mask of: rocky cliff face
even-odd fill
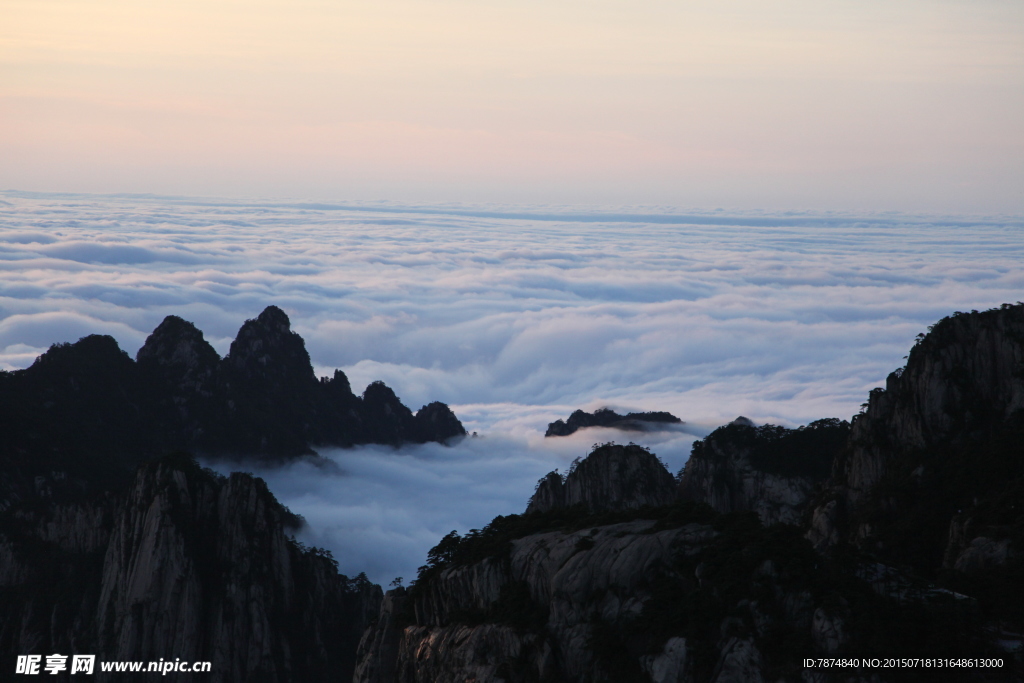
[[[579,505],[590,511],[628,509],[666,505],[675,499],[675,481],[656,456],[640,446],[607,444],[594,450],[590,455],[571,470],[563,482],[557,473],[550,473],[539,482],[537,489],[527,508],[527,512],[546,512],[554,509]]]
[[[481,532],[440,544],[411,591],[390,592],[377,622],[368,628],[361,641],[355,679],[356,683],[399,683],[484,681],[521,682],[732,682],[830,680],[805,676],[800,663],[805,656],[833,656],[855,651],[869,654],[894,648],[915,652],[938,646],[957,651],[983,650],[971,612],[947,613],[923,603],[904,614],[846,568],[816,554],[794,526],[763,527],[751,513],[718,514],[704,507],[683,504],[647,510],[569,514],[566,510],[499,518]]]
[[[136,358],[139,367],[151,375],[150,382],[166,385],[171,399],[178,403],[187,403],[197,397],[211,397],[215,390],[216,375],[220,359],[217,353],[205,339],[202,332],[191,323],[176,316],[168,316],[152,333],[138,352]]]
[[[1017,304],[984,312],[960,313],[940,321],[911,349],[906,367],[889,374],[885,387],[871,391],[864,411],[848,424],[823,420],[797,430],[729,424],[697,443],[681,477],[680,492],[683,498],[706,502],[719,511],[755,510],[765,524],[781,522],[806,525],[808,537],[822,552],[850,545],[931,579],[950,571],[981,576],[1016,565],[1015,557],[1024,543],[1021,533],[1024,480],[1024,319],[1024,306]]]
[[[152,435],[147,417],[151,412],[151,404],[141,386],[134,363],[109,336],[90,335],[73,344],[55,344],[27,370],[0,373],[0,455],[8,494],[0,500],[0,510],[14,498],[35,495],[35,477],[50,479],[59,476],[113,480],[131,470],[139,454],[146,451]]]
[[[225,479],[199,469],[187,456],[158,457],[176,449],[277,459],[311,452],[311,446],[442,441],[466,432],[446,405],[434,402],[413,415],[385,385],[376,382],[364,397],[355,396],[343,372],[317,380],[302,341],[281,309],[271,307],[242,327],[227,357],[222,360],[193,324],[173,316],[163,320],[132,361],[109,336],[88,336],[76,343],[54,345],[27,370],[0,373],[0,651],[15,653],[96,653],[101,659],[147,661],[170,657],[213,662],[212,681],[285,681],[344,680],[351,675],[358,636],[379,607],[379,589],[363,579],[347,580],[329,556],[288,540],[296,519],[276,502],[261,480],[238,474]]]
[[[838,420],[822,420],[794,430],[768,425],[757,427],[744,418],[716,430],[705,439],[695,443],[692,453],[680,477],[679,494],[683,500],[703,501],[719,512],[754,511],[765,525],[779,523],[800,524],[817,486],[827,477],[834,459],[845,445],[849,434],[849,424]]]
[[[357,639],[380,605],[380,589],[364,580],[351,581],[339,574],[331,558],[299,546],[286,535],[299,521],[277,502],[261,480],[239,473],[226,479],[200,469],[187,458],[167,458],[141,467],[125,499],[112,497],[76,504],[11,508],[0,522],[0,650],[21,653],[96,653],[101,660],[155,660],[171,657],[212,662],[212,674],[196,675],[196,680],[245,681],[343,680],[352,670]]]
[[[1007,306],[997,310],[959,314],[943,319],[922,336],[910,353],[906,367],[889,375],[885,388],[872,390],[865,412],[855,420],[852,438],[853,449],[836,480],[847,488],[849,501],[857,503],[886,475],[899,454],[930,449],[942,444],[981,438],[1000,428],[1015,414],[1024,410],[1024,305]]]
[[[530,680],[579,681],[613,680],[591,646],[596,630],[619,627],[640,614],[651,593],[649,586],[670,570],[675,552],[694,554],[715,533],[707,526],[698,524],[658,531],[653,521],[635,521],[568,533],[554,532],[535,534],[513,541],[508,559],[488,559],[472,565],[447,568],[414,599],[389,593],[379,621],[364,634],[355,681],[362,683],[385,681],[405,682],[522,681]],[[651,666],[673,669],[661,675],[664,680],[684,680],[685,657],[670,657],[675,666],[654,663],[658,656],[651,657]],[[396,605],[413,600],[414,624],[406,626],[394,616]]]
[[[446,404],[434,401],[424,406],[415,414],[411,440],[418,442],[424,442],[433,441],[442,442],[455,436],[464,435],[466,432],[460,421]]]
[[[359,644],[357,654],[357,665],[354,672],[353,681],[374,681],[380,683],[396,683],[399,654],[399,648],[402,644],[402,629],[406,607],[407,591],[403,586],[387,592],[384,596],[379,613],[364,633]]]
[[[849,446],[835,462],[834,474],[815,506],[809,536],[822,550],[849,543],[932,576],[942,569],[971,570],[1005,564],[1024,541],[1017,529],[1024,519],[1018,509],[1024,484],[1024,352],[1024,305],[1005,306],[990,311],[956,314],[937,323],[911,350],[906,367],[889,375],[885,387],[872,390],[864,412],[854,418]]]

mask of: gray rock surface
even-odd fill
[[[852,437],[854,449],[842,473],[852,503],[860,500],[887,471],[887,464],[893,455],[902,451],[930,446],[986,429],[1005,420],[1013,413],[1024,408],[1024,376],[1020,371],[1024,364],[1024,312],[1018,307],[984,314],[964,314],[945,319],[911,351],[905,370],[889,374],[885,389],[872,390],[865,413],[856,420]]]
[[[643,669],[651,678],[651,683],[690,683],[692,679],[687,670],[687,659],[686,638],[672,637],[665,644],[661,653],[642,657],[640,661]]]
[[[836,655],[847,640],[845,620],[841,615],[832,614],[820,607],[813,613],[812,626],[812,638],[820,651],[828,655]]]
[[[779,629],[808,656],[846,656],[864,637],[863,611],[875,604],[860,592],[868,588],[896,605],[926,605],[973,599],[932,584],[895,565],[813,553],[798,537],[804,530],[820,551],[848,540],[881,550],[877,520],[850,527],[851,514],[875,494],[877,484],[902,466],[905,479],[880,509],[901,523],[899,496],[928,479],[933,457],[944,457],[943,446],[969,443],[1008,422],[1024,405],[1024,305],[945,319],[912,351],[906,371],[890,376],[886,389],[872,392],[866,411],[852,424],[828,419],[794,431],[739,419],[704,441],[686,466],[678,489],[683,500],[703,502],[722,513],[754,511],[766,526],[781,522],[796,526],[757,527],[747,514],[716,518],[713,526],[695,523],[673,528],[665,522],[702,509],[681,504],[664,510],[660,521],[623,521],[622,511],[673,502],[661,489],[666,478],[652,455],[623,446],[603,446],[561,478],[556,471],[540,481],[525,516],[505,529],[557,528],[510,540],[507,552],[496,546],[485,559],[453,560],[421,587],[404,625],[382,613],[377,629],[364,635],[358,683],[449,681],[532,681],[548,679],[573,683],[614,681],[613,669],[624,661],[653,682],[753,683],[792,679],[793,673],[779,674]],[[951,520],[928,520],[944,568],[966,573],[982,572],[1014,560],[1016,551],[1000,519],[970,511],[970,499]],[[710,636],[674,620],[680,606],[702,609],[700,600],[716,601],[734,591],[712,622]],[[860,584],[856,592],[823,592],[805,577],[820,577],[818,562]],[[519,607],[535,606],[540,624],[514,626],[502,618],[512,589]],[[832,680],[818,671],[804,670],[800,681]],[[881,681],[875,674],[848,678],[852,681]],[[763,556],[764,544],[781,554]]]
[[[211,397],[215,389],[216,373],[220,358],[216,351],[205,339],[203,334],[194,324],[176,316],[167,316],[147,339],[135,356],[139,368],[172,386],[174,399],[178,403],[187,402],[196,396]]]
[[[497,668],[501,663],[518,658],[526,669],[537,675],[556,671],[568,681],[604,680],[588,642],[595,621],[617,624],[637,615],[650,595],[649,584],[669,570],[675,552],[696,553],[715,533],[704,525],[692,524],[676,529],[653,531],[654,521],[636,521],[569,533],[552,531],[515,540],[507,563],[493,558],[471,565],[446,569],[415,607],[415,624],[400,631],[394,620],[394,605],[386,599],[377,625],[364,633],[355,681],[361,683],[498,680]],[[545,626],[546,637],[498,624],[471,626],[458,623],[460,615],[489,608],[500,599],[504,586],[523,581],[532,600],[548,614]],[[684,643],[667,644],[657,670],[682,674],[686,659]],[[393,665],[386,661],[389,639],[399,639],[398,655]],[[388,678],[390,671],[397,671],[395,679]]]
[[[778,523],[799,524],[815,488],[815,482],[811,476],[788,476],[767,472],[754,466],[751,460],[750,448],[731,440],[725,435],[713,434],[704,440],[704,448],[693,454],[686,464],[679,483],[679,494],[682,499],[705,502],[718,512],[755,511],[765,525]],[[738,419],[733,424],[745,429],[753,429]]]
[[[374,681],[378,683],[394,683],[397,679],[397,665],[402,632],[401,622],[407,599],[406,589],[400,587],[389,591],[384,595],[379,613],[362,637],[357,650],[357,663],[353,679],[357,681]]]
[[[11,590],[18,600],[0,604],[0,645],[5,651],[94,653],[102,660],[156,661],[167,657],[212,662],[212,674],[196,674],[195,681],[288,681],[352,669],[357,638],[380,609],[380,589],[365,580],[351,581],[338,574],[332,559],[294,544],[286,534],[296,521],[273,497],[262,480],[237,472],[227,479],[202,470],[186,459],[163,459],[140,468],[126,498],[105,497],[89,503],[49,506],[44,513],[17,512],[0,533],[0,586]],[[96,680],[113,680],[113,674],[96,673]],[[180,674],[177,680],[192,680],[192,676]]]
[[[511,662],[521,662],[520,667],[531,669],[530,674],[538,679],[547,674],[551,656],[550,648],[537,635],[525,634],[512,627],[494,624],[484,624],[479,626],[454,625],[434,628],[411,626],[406,629],[399,649],[397,680],[421,683],[464,683],[468,681],[505,681],[512,677]]]
[[[713,683],[763,683],[764,679],[761,672],[762,668],[762,656],[752,639],[746,638],[733,637],[728,639],[723,647],[720,659],[712,679]]]
[[[982,569],[1005,564],[1012,554],[1010,539],[996,539],[980,536],[973,538],[970,542],[958,555],[953,565],[954,569],[961,572],[972,573]]]

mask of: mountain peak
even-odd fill
[[[277,331],[281,333],[286,333],[290,332],[290,320],[285,312],[277,306],[268,305],[255,320],[262,326],[267,329]]]
[[[288,376],[291,382],[311,383],[316,381],[309,355],[301,337],[290,329],[290,320],[283,310],[275,306],[269,306],[256,318],[245,321],[231,345],[226,361],[231,369],[251,380],[266,380],[273,376],[280,378]]]
[[[165,318],[149,336],[136,355],[136,360],[142,365],[154,364],[160,366],[176,366],[190,372],[205,368],[212,369],[220,359],[218,354],[205,339],[203,333],[192,323],[174,315],[170,315]]]
[[[582,504],[590,511],[632,509],[670,504],[676,497],[676,481],[658,458],[645,448],[632,444],[625,446],[612,443],[599,446],[571,469],[563,482],[556,472],[542,478],[526,512],[544,512],[552,509]]]

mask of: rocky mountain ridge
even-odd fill
[[[1024,550],[1024,305],[1018,304],[982,312],[959,313],[939,321],[913,346],[905,367],[888,375],[886,386],[872,391],[862,413],[853,419],[849,443],[834,463],[832,476],[814,504],[808,537],[822,550],[850,544],[927,575],[940,575],[959,566],[1000,571],[1012,556]],[[971,580],[961,586],[974,592],[985,589]]]
[[[507,676],[514,680],[597,680],[600,669],[590,645],[592,619],[618,624],[640,613],[651,592],[646,586],[660,575],[669,548],[697,549],[714,531],[696,523],[675,529],[654,530],[654,521],[635,521],[568,533],[558,532],[538,533],[512,541],[507,559],[487,559],[469,566],[450,566],[414,597],[389,592],[385,617],[363,637],[355,680],[431,681],[498,680]],[[389,642],[396,642],[396,601],[412,602],[416,625],[407,627],[390,651],[387,673],[370,671],[370,667],[381,662]],[[489,613],[502,613],[505,623],[473,624],[473,614],[486,623]]]

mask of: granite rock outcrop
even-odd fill
[[[360,644],[356,683],[425,683],[429,681],[558,681],[568,683],[654,681],[663,682],[795,680],[794,650],[824,654],[847,644],[844,617],[825,598],[825,592],[808,579],[819,561],[799,528],[782,523],[767,528],[750,512],[717,513],[704,503],[673,500],[674,481],[658,460],[641,448],[605,445],[596,449],[563,481],[555,472],[543,480],[527,514],[497,518],[485,528],[461,537],[453,531],[434,548],[413,587],[388,593],[378,621],[367,629]],[[583,488],[594,493],[569,505],[562,503],[542,509],[537,504],[573,482],[572,476],[615,479],[623,472],[647,472],[660,467],[667,494],[641,502],[627,485]],[[628,466],[610,465],[626,459]]]
[[[11,508],[0,522],[0,650],[24,653],[93,653],[101,660],[155,661],[172,655],[186,661],[210,661],[212,674],[179,675],[179,680],[246,681],[327,680],[353,671],[356,644],[364,628],[379,611],[381,591],[363,577],[351,580],[341,575],[329,554],[297,544],[289,535],[301,521],[280,505],[261,480],[239,472],[226,478],[200,468],[185,455],[159,459],[140,468],[124,498],[110,495],[76,504]],[[114,680],[113,675],[96,672],[97,680]]]
[[[508,559],[491,558],[468,566],[448,567],[412,597],[399,597],[392,592],[384,599],[388,609],[363,637],[355,681],[359,683],[396,682],[530,680],[589,681],[610,680],[592,645],[596,629],[619,627],[640,614],[651,594],[648,586],[671,569],[674,552],[695,553],[715,532],[708,526],[696,523],[658,531],[653,521],[645,520],[608,525],[569,533],[558,531],[530,535],[513,541]],[[658,670],[685,668],[685,647],[680,651],[677,644],[667,644],[668,656],[653,655],[647,665]],[[395,599],[411,600],[412,625],[404,625],[392,617]]]

